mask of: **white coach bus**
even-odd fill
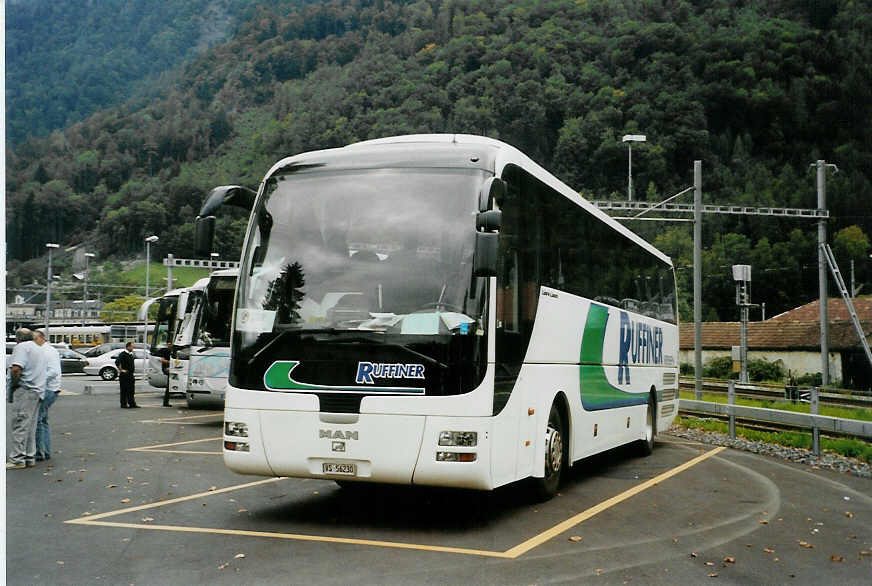
[[[225,401],[224,462],[239,473],[331,479],[340,482],[376,482],[490,489],[528,477],[544,499],[554,494],[567,467],[577,460],[633,441],[649,454],[657,431],[668,428],[676,414],[678,397],[676,281],[670,259],[600,211],[516,149],[499,141],[468,135],[419,135],[382,139],[285,158],[272,167],[262,182],[250,218],[237,285],[232,326],[230,383]],[[207,250],[214,233],[214,216],[197,218],[197,246]],[[245,188],[222,187],[226,195]]]
[[[235,268],[213,272],[208,278],[208,282],[193,311],[193,328],[189,346],[178,351],[178,359],[187,361],[188,369],[186,395],[188,407],[223,407],[230,367],[230,331],[233,302],[238,272]]]
[[[163,389],[167,384],[167,375],[162,371],[161,356],[173,337],[177,322],[177,315],[179,296],[184,289],[174,289],[159,297],[146,300],[140,308],[137,316],[141,319],[145,319],[152,304],[157,303],[158,309],[157,314],[149,340],[149,359],[146,367],[149,385]]]

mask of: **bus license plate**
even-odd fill
[[[352,463],[332,463],[326,462],[322,464],[322,470],[324,474],[356,476],[356,465]]]

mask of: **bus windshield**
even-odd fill
[[[167,296],[159,299],[158,311],[156,321],[152,335],[150,349],[152,353],[167,347],[169,341],[173,339],[178,296]]]
[[[451,346],[478,344],[484,339],[484,317],[487,279],[472,277],[479,186],[487,174],[475,169],[403,168],[396,169],[310,170],[274,175],[268,181],[253,214],[239,279],[233,347],[235,383],[251,389],[262,385],[262,370],[251,367],[262,360],[299,359],[311,346],[345,344],[341,356],[351,362],[373,356],[373,345],[390,346],[400,353],[390,360],[430,360],[442,370],[451,369]],[[457,360],[474,361],[484,356],[483,349]],[[438,394],[463,392],[461,388],[441,389]],[[358,343],[360,352],[348,351],[351,343]]]
[[[230,319],[236,282],[236,276],[212,276],[203,296],[197,316],[196,328],[193,335],[194,345],[210,347],[228,347],[230,343]]]

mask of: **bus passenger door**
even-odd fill
[[[517,381],[515,392],[520,403],[518,411],[518,424],[517,473],[518,478],[526,478],[534,473],[535,456],[539,442],[536,433],[537,426],[536,397],[536,390],[534,386],[528,385],[526,381],[533,381],[537,379],[535,371],[537,366],[525,365]]]

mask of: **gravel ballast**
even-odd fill
[[[708,444],[727,447],[779,458],[793,462],[808,465],[814,468],[827,469],[843,473],[848,473],[864,478],[872,478],[872,466],[866,462],[832,453],[824,452],[819,456],[815,456],[811,450],[757,441],[753,441],[738,437],[730,439],[729,435],[723,433],[673,426],[667,433],[672,436]]]

